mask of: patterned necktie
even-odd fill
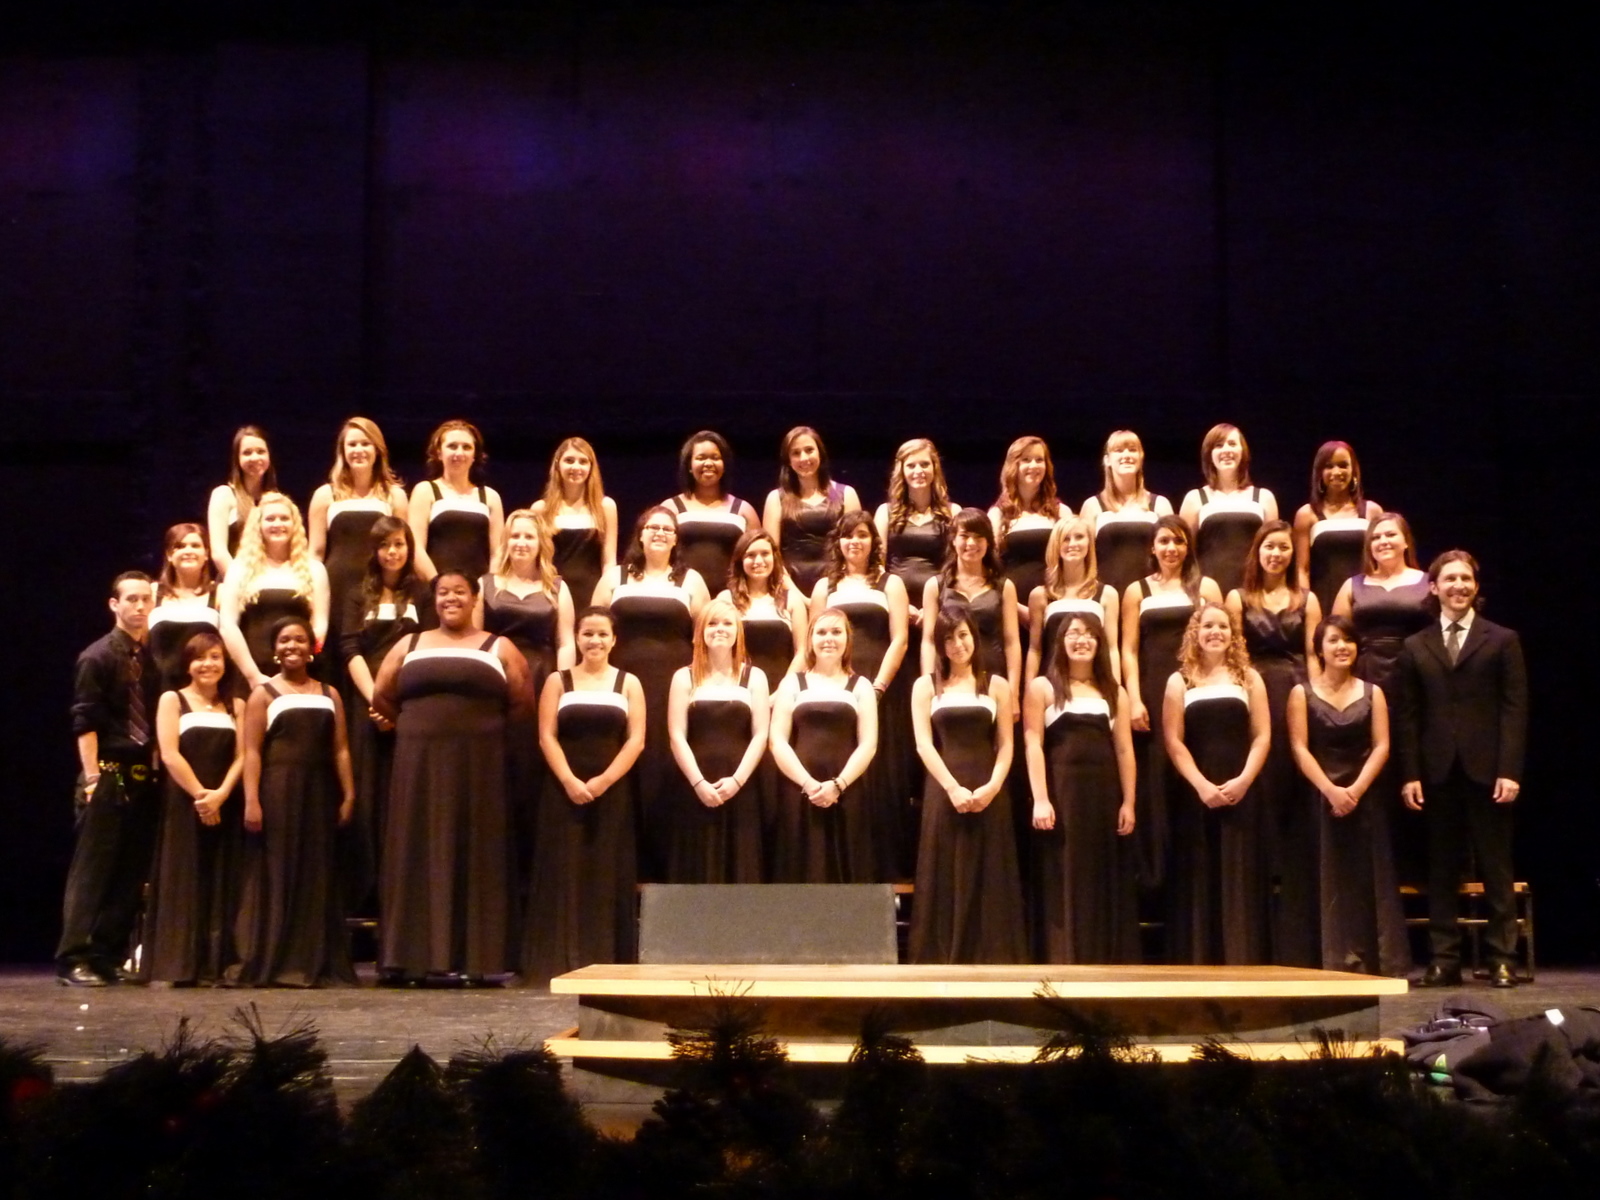
[[[129,739],[139,747],[149,743],[150,731],[144,689],[142,685],[143,661],[137,650],[130,658],[128,666],[128,704],[127,731]]]
[[[1456,663],[1460,652],[1462,637],[1462,625],[1458,622],[1451,622],[1448,626],[1448,635],[1446,641],[1446,647],[1452,666]]]

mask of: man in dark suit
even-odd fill
[[[1520,792],[1527,724],[1527,683],[1518,634],[1479,616],[1479,565],[1467,551],[1451,550],[1436,557],[1427,572],[1440,619],[1405,640],[1401,659],[1398,743],[1404,803],[1425,813],[1429,858],[1429,928],[1433,959],[1418,984],[1427,987],[1460,985],[1459,890],[1468,845],[1475,856],[1488,910],[1485,941],[1493,986],[1514,988],[1515,913],[1512,862],[1512,805]]]

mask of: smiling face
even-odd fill
[[[409,559],[409,547],[406,534],[403,530],[396,530],[388,535],[377,548],[376,552],[378,564],[388,577],[397,576],[405,567]]]
[[[1099,640],[1087,623],[1080,618],[1074,617],[1068,623],[1062,635],[1062,641],[1069,663],[1092,665],[1098,652]]]
[[[873,537],[872,528],[864,522],[840,533],[839,538],[840,553],[848,569],[857,573],[866,571],[870,560]]]
[[[214,688],[220,681],[226,668],[226,660],[223,648],[212,644],[188,663],[189,677],[193,684],[207,689]]]
[[[1442,615],[1452,621],[1458,621],[1472,608],[1478,594],[1479,586],[1472,564],[1461,560],[1453,560],[1445,564],[1439,571],[1437,577],[1430,585],[1430,590],[1439,600]]]
[[[772,544],[768,539],[761,538],[751,542],[747,547],[741,561],[744,573],[748,580],[768,580],[774,569],[774,560]]]
[[[708,615],[705,620],[703,631],[703,641],[708,650],[732,650],[737,640],[738,624],[734,615],[719,610]]]
[[[963,566],[972,569],[980,568],[988,552],[989,540],[980,533],[970,530],[958,528],[953,535],[952,540],[958,562]]]
[[[694,443],[691,452],[690,471],[696,485],[701,488],[709,490],[717,490],[720,486],[725,467],[723,455],[716,443],[706,440]]]
[[[592,459],[577,447],[569,446],[560,453],[558,460],[558,470],[563,484],[572,489],[580,489],[587,483],[592,467]]]
[[[1240,466],[1243,454],[1243,443],[1238,429],[1229,428],[1213,446],[1211,452],[1211,462],[1221,477],[1231,477]]]
[[[168,554],[168,561],[179,576],[196,573],[202,570],[207,557],[203,537],[197,532],[189,532],[180,539]]]
[[[1339,447],[1332,452],[1321,470],[1321,480],[1324,496],[1332,498],[1347,496],[1354,482],[1354,467],[1350,453],[1346,448]]]
[[[1228,614],[1224,610],[1214,607],[1209,607],[1201,613],[1197,634],[1197,642],[1202,655],[1217,659],[1226,654],[1232,639],[1232,627]]]
[[[1153,544],[1153,554],[1158,565],[1166,574],[1175,574],[1181,571],[1188,555],[1189,546],[1187,538],[1174,529],[1162,527],[1157,530]]]
[[[901,463],[902,476],[908,488],[920,491],[931,487],[934,475],[932,455],[926,450],[918,450],[910,453]]]
[[[1283,578],[1293,559],[1293,547],[1291,535],[1288,531],[1277,531],[1264,536],[1258,551],[1258,560],[1265,580],[1275,582]]]
[[[944,653],[953,668],[970,665],[974,654],[975,642],[970,622],[963,620],[956,623],[951,629],[943,644]]]
[[[1103,456],[1103,467],[1119,480],[1126,481],[1136,477],[1142,466],[1144,454],[1138,442],[1127,438],[1119,438],[1114,441]]]
[[[1030,493],[1038,488],[1045,478],[1047,466],[1047,455],[1043,442],[1032,442],[1022,450],[1017,463],[1019,486],[1026,492]]]
[[[295,622],[280,629],[274,640],[273,648],[275,659],[285,674],[294,674],[304,670],[311,660],[311,635],[304,625]]]
[[[470,627],[475,599],[470,582],[463,575],[446,571],[434,580],[435,607],[441,627],[452,632],[458,632]]]
[[[376,447],[368,434],[358,426],[347,425],[342,432],[340,442],[341,452],[347,466],[356,471],[369,470],[373,467],[376,457]]]
[[[809,434],[800,434],[791,443],[788,456],[790,468],[797,477],[804,479],[813,478],[820,468],[821,454],[816,439]]]
[[[1092,541],[1092,537],[1087,528],[1081,523],[1077,523],[1063,531],[1060,544],[1060,560],[1063,565],[1083,562],[1087,557]]]
[[[461,428],[452,428],[443,435],[440,445],[440,461],[447,473],[455,475],[464,475],[469,472],[475,463],[477,454],[476,441],[470,432]]]
[[[263,544],[270,548],[286,552],[294,532],[294,518],[292,509],[286,501],[277,500],[266,503],[260,509],[260,531]]]
[[[505,532],[505,539],[510,562],[517,567],[533,567],[537,562],[540,548],[538,526],[532,518],[520,517],[513,520],[508,526]]]
[[[677,540],[676,518],[667,510],[655,510],[648,515],[640,530],[640,543],[646,557],[659,561],[669,558]]]
[[[1407,546],[1405,535],[1398,523],[1390,518],[1376,522],[1369,535],[1369,546],[1372,559],[1381,567],[1394,568],[1404,566]]]
[[[850,632],[847,619],[839,613],[825,612],[812,626],[810,637],[811,648],[816,665],[820,667],[837,667],[849,643]]]
[[[1341,669],[1348,672],[1353,668],[1358,652],[1358,646],[1340,629],[1331,625],[1324,630],[1321,646],[1323,662],[1325,667]]]
[[[258,481],[265,475],[271,464],[270,452],[264,439],[253,435],[244,435],[239,442],[239,468],[245,479]]]
[[[588,666],[601,666],[607,662],[615,641],[614,627],[610,619],[601,614],[589,614],[579,621],[575,636],[578,653]]]

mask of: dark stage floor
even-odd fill
[[[256,1004],[268,1032],[308,1019],[316,1026],[327,1049],[340,1099],[345,1105],[369,1091],[415,1043],[440,1060],[491,1036],[502,1045],[530,1044],[571,1027],[577,1021],[577,999],[534,989],[422,990],[395,991],[370,987],[311,991],[175,989],[162,986],[78,990],[58,986],[50,967],[0,967],[0,1035],[14,1042],[40,1044],[60,1080],[88,1079],[144,1050],[163,1046],[184,1014],[199,1037],[220,1036],[230,1032],[232,1015],[242,1006]],[[1556,1008],[1600,1004],[1600,967],[1544,970],[1536,983],[1499,993],[1479,982],[1465,990],[1493,1001],[1513,1017]],[[1390,1034],[1424,1021],[1445,997],[1441,993],[1414,990],[1406,996],[1383,999],[1382,1030]]]

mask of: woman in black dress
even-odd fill
[[[1060,520],[1071,515],[1071,509],[1059,500],[1050,451],[1042,439],[1029,435],[1017,439],[1009,446],[1000,474],[1000,491],[987,515],[995,535],[995,550],[1003,565],[1005,578],[1014,585],[1018,621],[1025,630],[1027,600],[1044,579],[1046,546],[1052,529]],[[1015,690],[1021,680],[1015,676],[1007,676]]]
[[[1344,441],[1328,441],[1318,448],[1312,465],[1310,500],[1295,513],[1294,524],[1297,575],[1300,586],[1314,593],[1323,612],[1330,613],[1339,588],[1347,579],[1361,572],[1369,520],[1383,511],[1379,505],[1365,497],[1360,467],[1353,448]]]
[[[308,987],[357,982],[350,961],[337,876],[337,828],[349,822],[354,811],[354,789],[342,704],[336,691],[310,676],[312,637],[310,623],[299,617],[284,617],[272,628],[271,641],[280,672],[254,689],[244,710],[244,827],[247,832],[239,920],[240,982],[251,985]]]
[[[450,420],[439,426],[430,437],[427,449],[428,478],[413,488],[407,512],[417,547],[417,572],[427,581],[442,571],[462,571],[475,580],[487,572],[501,541],[504,510],[499,492],[481,483],[481,477],[488,460],[483,438],[476,426],[463,420]]]
[[[1279,965],[1313,967],[1319,965],[1316,886],[1317,830],[1315,809],[1306,804],[1295,768],[1286,725],[1289,696],[1294,687],[1305,680],[1310,634],[1322,617],[1315,597],[1295,583],[1292,528],[1282,520],[1265,522],[1255,536],[1240,588],[1228,594],[1225,607],[1242,631],[1247,655],[1265,685],[1272,733],[1271,747],[1257,783],[1265,856],[1272,892],[1270,961]]]
[[[879,855],[877,880],[909,879],[914,870],[915,828],[911,819],[910,760],[915,752],[909,708],[909,673],[901,670],[908,642],[907,599],[902,581],[885,570],[882,545],[876,528],[864,510],[842,513],[829,544],[830,569],[813,590],[810,607],[813,616],[831,607],[846,614],[852,626],[852,661],[854,669],[870,681],[878,700],[878,747],[868,778],[862,782],[863,803],[869,808],[873,824],[872,839]]]
[[[1403,977],[1412,967],[1390,845],[1389,813],[1368,795],[1383,769],[1390,751],[1389,708],[1382,689],[1356,676],[1358,644],[1354,626],[1345,618],[1334,615],[1317,626],[1313,648],[1322,668],[1315,682],[1296,686],[1289,698],[1288,731],[1295,760],[1315,794],[1309,798],[1319,812],[1319,858],[1316,874],[1320,904],[1320,964],[1322,968]]]
[[[1013,754],[1013,699],[1006,681],[983,666],[970,610],[958,604],[941,609],[935,623],[936,669],[918,679],[912,691],[912,712],[917,751],[926,770],[909,955],[914,963],[1014,963],[1028,961],[1008,778]]]
[[[804,655],[808,622],[805,598],[789,579],[773,537],[762,529],[748,531],[735,546],[728,586],[717,598],[729,600],[741,616],[743,642],[750,661],[761,670],[769,683],[769,690],[800,663]]]
[[[571,591],[575,613],[589,606],[602,575],[616,564],[618,519],[616,502],[605,494],[599,465],[592,446],[582,437],[568,437],[558,447],[552,458],[544,495],[531,506],[550,531],[554,569]]]
[[[1123,683],[1129,698],[1129,717],[1139,764],[1139,847],[1141,880],[1146,887],[1160,887],[1165,877],[1169,843],[1168,807],[1166,798],[1168,766],[1162,726],[1163,700],[1168,679],[1177,668],[1179,651],[1192,613],[1201,601],[1223,602],[1215,581],[1201,575],[1188,527],[1175,515],[1159,517],[1152,533],[1147,575],[1130,584],[1123,594],[1120,627]]]
[[[1173,963],[1248,965],[1264,962],[1267,949],[1267,888],[1261,864],[1259,798],[1253,787],[1266,759],[1271,736],[1265,685],[1248,660],[1242,636],[1225,608],[1210,602],[1195,609],[1184,635],[1177,668],[1166,685],[1163,726],[1169,760],[1177,779],[1171,799],[1173,854],[1168,954]]]
[[[908,613],[912,633],[920,642],[921,600],[927,581],[938,573],[947,557],[955,507],[950,500],[939,454],[931,440],[917,437],[902,444],[896,453],[888,484],[888,501],[877,508],[874,522],[884,546],[888,572],[900,578],[911,601]]]
[[[210,494],[207,509],[207,531],[212,560],[219,578],[226,575],[235,554],[247,520],[255,506],[264,495],[278,490],[275,468],[265,433],[258,426],[246,425],[236,429],[231,443],[229,481],[214,488]]]
[[[155,604],[149,613],[147,645],[163,691],[181,688],[190,680],[189,640],[201,631],[219,632],[221,624],[216,579],[201,525],[182,522],[169,528],[164,537],[163,566],[155,587]]]
[[[157,709],[156,728],[164,773],[162,825],[151,873],[141,968],[144,979],[190,985],[217,983],[237,968],[239,957],[234,934],[243,830],[242,803],[234,794],[244,766],[240,730],[244,721],[244,701],[225,697],[220,687],[227,664],[221,636],[204,628],[190,637],[182,652],[189,661],[187,685],[162,693]]]
[[[1130,430],[1115,430],[1106,440],[1102,454],[1103,488],[1083,502],[1079,515],[1093,524],[1100,577],[1116,589],[1118,596],[1147,570],[1151,528],[1158,517],[1173,514],[1167,497],[1153,493],[1146,486],[1143,471],[1145,456],[1140,438]]]
[[[1126,695],[1112,674],[1112,640],[1093,612],[1071,612],[1052,647],[1048,671],[1028,685],[1024,723],[1034,831],[1032,911],[1038,961],[1058,963],[1131,963],[1140,961],[1137,868],[1130,836],[1136,829],[1136,763]]]
[[[1046,550],[1045,579],[1028,598],[1029,639],[1024,676],[1025,690],[1048,664],[1045,660],[1046,647],[1053,654],[1066,620],[1074,613],[1088,613],[1100,620],[1110,647],[1119,647],[1118,621],[1122,594],[1100,575],[1093,524],[1084,516],[1066,518],[1053,529]],[[1114,679],[1120,674],[1120,650],[1110,651]],[[1145,563],[1148,559],[1148,538],[1143,551]]]
[[[376,912],[374,890],[382,844],[394,751],[394,724],[374,707],[375,679],[394,644],[432,622],[432,593],[415,572],[413,536],[408,524],[397,516],[385,516],[375,521],[368,535],[368,559],[360,585],[347,596],[342,625],[342,657],[346,668],[351,754],[356,786],[356,811],[347,833],[341,872],[347,913]]]
[[[877,741],[877,706],[870,683],[851,669],[851,624],[843,612],[831,608],[817,615],[811,625],[803,669],[786,677],[778,689],[769,734],[774,759],[784,779],[779,781],[771,879],[776,882],[809,883],[871,882],[876,868],[869,813],[865,810],[858,785],[872,763]]]
[[[314,491],[307,513],[308,541],[311,554],[326,565],[330,595],[330,622],[326,640],[331,653],[323,656],[325,665],[333,658],[335,667],[342,667],[343,621],[349,597],[359,589],[370,554],[370,533],[375,521],[386,516],[406,519],[408,504],[403,484],[390,467],[387,444],[377,424],[359,415],[346,421],[336,437],[334,462],[327,482]]]
[[[679,454],[680,493],[663,502],[677,514],[679,546],[684,563],[699,574],[712,594],[726,588],[734,547],[744,533],[760,527],[753,507],[727,490],[724,476],[733,454],[727,440],[713,430],[700,430],[684,442]]]
[[[645,743],[645,697],[637,678],[610,663],[611,651],[616,642],[615,625],[607,609],[592,607],[578,614],[576,631],[577,665],[548,677],[540,701],[540,743],[549,767],[540,804],[532,904],[525,926],[522,961],[524,982],[545,987],[554,976],[594,963],[628,963],[637,958],[637,934],[634,769]]]
[[[488,982],[511,970],[513,845],[506,793],[506,730],[517,725],[531,703],[524,658],[507,640],[478,629],[473,621],[478,579],[448,570],[432,580],[439,628],[416,632],[391,648],[374,688],[374,708],[396,726],[396,744],[380,869],[380,982],[391,985],[421,982]]]
[[[1240,586],[1250,543],[1263,522],[1279,519],[1278,505],[1271,491],[1251,484],[1249,447],[1241,430],[1229,423],[1213,425],[1202,441],[1200,459],[1205,484],[1185,494],[1179,513],[1195,538],[1197,556],[1203,573],[1216,581],[1224,594]]]
[[[709,597],[698,573],[684,566],[678,550],[675,513],[659,504],[640,515],[622,564],[608,572],[594,593],[597,605],[609,607],[616,629],[615,664],[637,679],[643,692],[646,714],[646,740],[635,786],[642,829],[641,871],[645,879],[661,878],[668,831],[661,790],[673,771],[667,725],[668,696],[675,672],[692,661],[694,620]]]
[[[1019,634],[1015,585],[1002,572],[989,517],[976,508],[963,508],[956,514],[950,548],[940,573],[927,581],[922,598],[923,619],[922,624],[921,666],[924,675],[934,670],[936,655],[932,632],[939,610],[952,599],[962,601],[972,610],[983,662],[995,672],[1003,672],[1013,695],[1019,694],[1023,654]]]
[[[758,768],[766,752],[770,702],[765,674],[747,660],[739,614],[730,602],[719,598],[703,607],[697,619],[693,663],[675,673],[669,697],[668,728],[674,758],[682,779],[674,790],[666,859],[668,883],[754,883],[762,880],[763,809]]]
[[[312,655],[320,652],[328,626],[329,591],[325,566],[311,555],[299,508],[281,493],[266,493],[251,512],[238,545],[238,553],[218,592],[222,634],[232,659],[248,689],[258,688],[275,669],[275,652],[269,631],[283,618],[294,615],[305,620],[313,635]]]
[[[827,540],[841,512],[858,510],[861,506],[854,488],[832,480],[825,447],[815,430],[806,425],[790,429],[781,443],[778,487],[768,493],[763,508],[762,525],[781,549],[791,579],[807,597],[827,569]]]

